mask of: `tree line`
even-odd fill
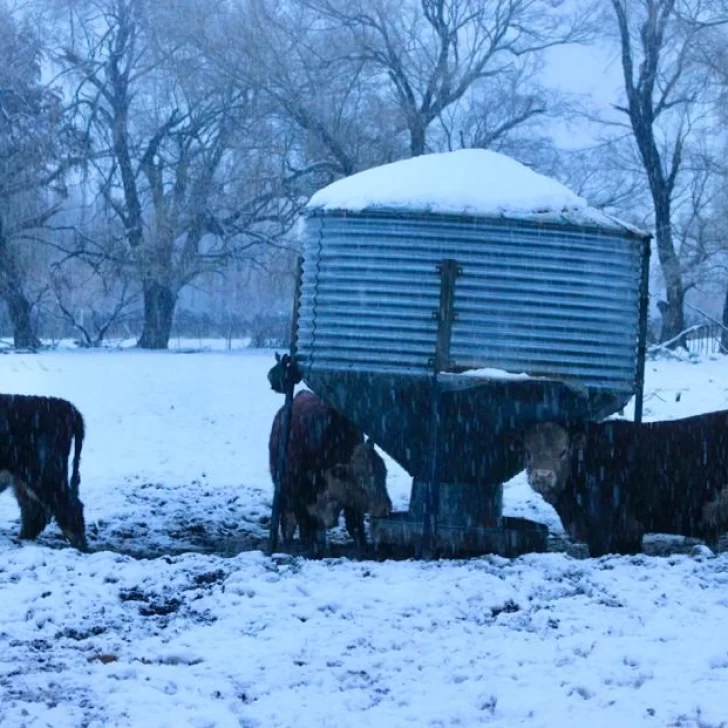
[[[653,230],[662,342],[680,344],[686,329],[686,295],[709,287],[723,297],[724,344],[728,347],[728,282],[723,220],[726,216],[725,117],[728,82],[728,8],[723,0],[603,0],[599,2],[526,0],[224,0],[214,3],[171,0],[29,0],[20,5],[0,0],[0,292],[16,347],[36,348],[50,316],[92,346],[124,325],[145,349],[167,348],[181,297],[205,281],[225,279],[221,297],[242,285],[250,294],[239,299],[243,308],[258,300],[257,321],[288,311],[296,248],[294,225],[311,193],[334,180],[373,166],[431,152],[476,146],[500,151],[562,181],[600,207]],[[600,107],[548,84],[544,69],[553,48],[574,44],[610,49],[620,66],[622,92],[610,107]],[[588,145],[560,149],[552,131],[556,123],[588,130]]]

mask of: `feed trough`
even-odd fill
[[[295,336],[295,360],[306,384],[349,417],[414,478],[408,511],[371,522],[375,542],[410,547],[419,553],[513,553],[545,547],[545,528],[523,519],[504,519],[502,511],[503,484],[522,468],[519,456],[508,447],[507,434],[539,421],[601,419],[623,408],[635,393],[639,417],[644,360],[649,235],[591,207],[570,190],[507,157],[486,150],[463,150],[414,158],[372,169],[331,184],[311,197],[302,222],[303,258]]]

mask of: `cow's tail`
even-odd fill
[[[83,442],[85,434],[85,430],[83,418],[80,412],[74,406],[72,423],[74,442],[74,453],[72,465],[72,473],[70,483],[71,490],[76,494],[78,494],[80,483],[80,461]]]

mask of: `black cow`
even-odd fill
[[[587,543],[592,557],[611,552],[627,554],[640,552],[643,534],[648,533],[668,533],[700,538],[713,547],[722,533],[728,529],[728,411],[719,411],[677,420],[643,423],[615,420],[571,426],[543,423],[530,427],[521,438],[529,484],[555,508],[565,528],[575,540]]]
[[[283,408],[276,413],[269,438],[269,465],[273,481],[280,480],[282,525],[284,542],[290,543],[297,523],[301,540],[308,546],[313,546],[318,532],[332,525],[333,514],[343,507],[348,531],[359,542],[364,525],[360,523],[362,516],[357,510],[328,497],[327,484],[332,473],[343,475],[335,466],[346,467],[358,445],[365,442],[361,431],[343,415],[311,391],[300,391],[293,399],[284,473],[278,473],[278,454]],[[326,515],[321,511],[325,500],[329,501]]]
[[[0,394],[0,493],[11,485],[21,511],[20,539],[36,539],[54,516],[62,531],[73,546],[83,551],[88,550],[82,503],[78,497],[80,481],[79,467],[84,434],[84,423],[81,413],[69,402],[63,399],[50,397]],[[72,440],[74,447],[71,478],[69,483],[68,466]]]

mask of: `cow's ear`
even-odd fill
[[[577,452],[583,452],[586,446],[587,439],[585,433],[581,431],[578,431],[571,434],[571,445],[573,450]]]
[[[524,450],[524,443],[522,435],[518,432],[511,431],[504,433],[504,439],[507,446],[510,451],[518,453],[522,453]]]
[[[274,353],[276,363],[280,363],[281,359],[281,355],[277,352]]]
[[[375,444],[372,438],[368,436],[367,435],[365,442],[365,443],[370,449],[374,450],[375,446]]]

